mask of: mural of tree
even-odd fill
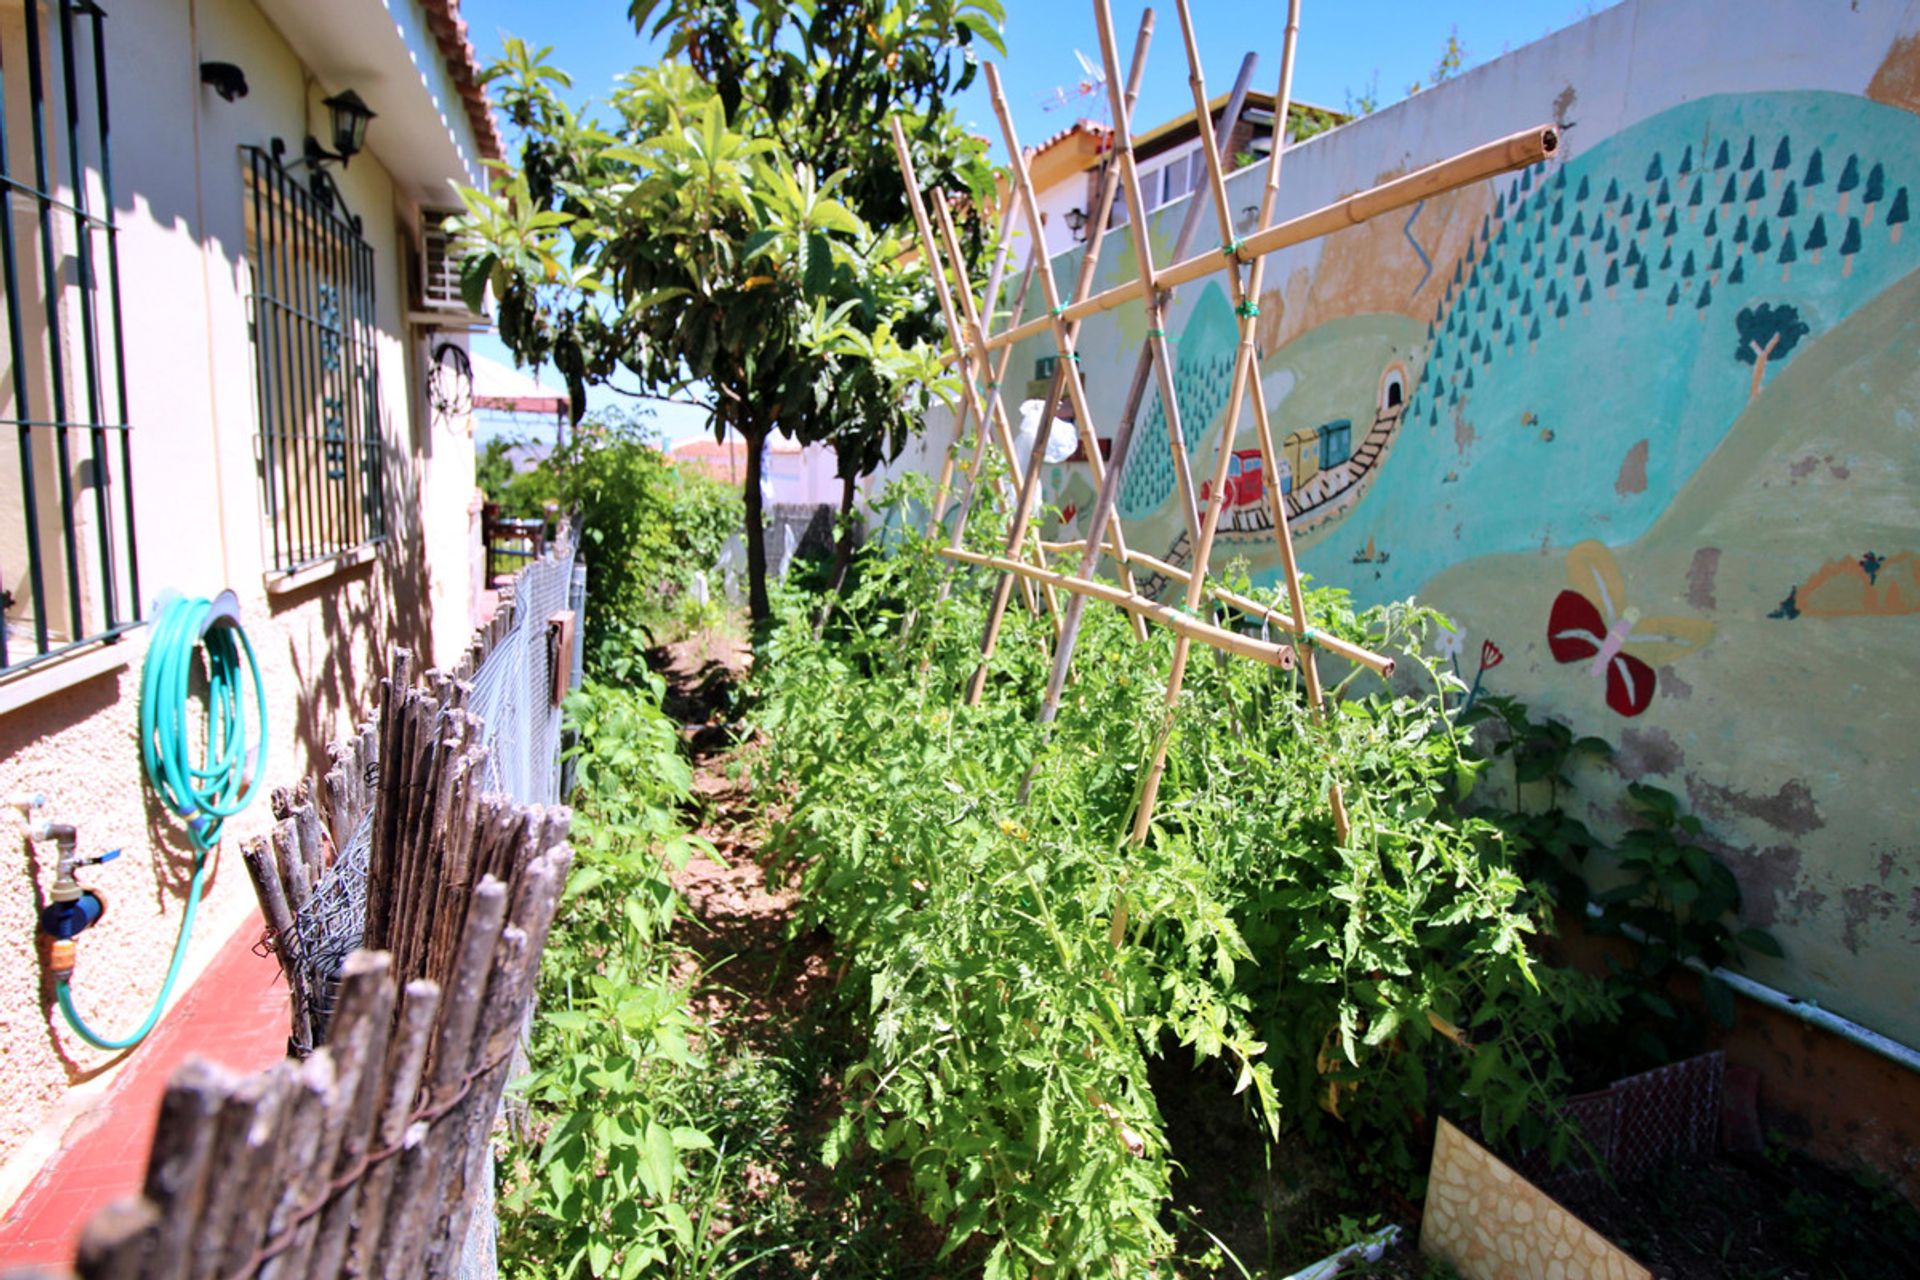
[[[1708,266],[1709,280],[1717,282],[1720,273],[1724,268],[1724,245],[1716,240],[1714,247],[1713,254]]]
[[[1784,219],[1797,216],[1799,208],[1796,184],[1790,180],[1783,189],[1777,212],[1777,216]]]
[[[1777,172],[1787,169],[1791,163],[1791,154],[1788,136],[1783,136],[1776,149],[1771,167]]]
[[[1794,231],[1789,227],[1785,233],[1782,242],[1778,260],[1782,267],[1782,282],[1786,283],[1790,279],[1791,266],[1798,258]]]
[[[1810,329],[1801,318],[1798,309],[1790,305],[1763,303],[1742,309],[1736,315],[1737,342],[1735,356],[1739,362],[1753,365],[1754,369],[1750,385],[1749,400],[1757,396],[1770,360],[1785,360]]]
[[[1868,172],[1862,195],[1865,211],[1864,221],[1869,227],[1872,223],[1874,207],[1884,198],[1885,179],[1882,165],[1876,161]]]
[[[1662,259],[1659,264],[1659,269],[1663,272],[1671,270],[1673,266],[1673,257],[1670,245],[1663,253]]]
[[[1744,260],[1736,256],[1732,269],[1727,277],[1729,285],[1738,285],[1745,282]]]
[[[1719,201],[1720,205],[1731,205],[1737,200],[1738,194],[1737,180],[1735,175],[1729,173]]]
[[[1719,227],[1716,209],[1710,209],[1708,213],[1707,222],[1704,229],[1704,235],[1710,239],[1718,235]]]
[[[1801,182],[1802,188],[1812,188],[1824,183],[1824,170],[1822,152],[1817,146],[1811,153],[1805,173]]]
[[[1862,245],[1861,223],[1858,217],[1848,218],[1847,226],[1843,235],[1840,247],[1843,262],[1842,273],[1843,278],[1850,276],[1854,257],[1860,252]]]
[[[1697,213],[1704,200],[1704,188],[1703,179],[1696,178],[1687,201],[1688,211],[1688,219],[1690,223],[1696,220]]]
[[[1909,219],[1908,197],[1907,188],[1903,186],[1897,190],[1886,219],[1886,224],[1889,229],[1891,243],[1898,244],[1901,237],[1903,224]]]
[[[1749,215],[1757,215],[1759,201],[1764,198],[1766,191],[1763,172],[1756,170],[1747,188],[1746,197]]]
[[[1649,283],[1649,275],[1645,260],[1643,258],[1638,265],[1636,273],[1632,283],[1636,292],[1644,292]]]
[[[1617,297],[1617,289],[1620,279],[1620,269],[1617,260],[1610,260],[1607,269],[1604,279],[1604,283],[1608,297],[1611,301]]]
[[[1692,172],[1693,166],[1692,148],[1690,144],[1684,148],[1682,157],[1676,171],[1679,176],[1683,177]]]
[[[1586,280],[1582,282],[1579,299],[1583,316],[1590,315],[1590,306],[1593,296],[1593,290],[1591,280]]]
[[[1680,299],[1680,291],[1677,282],[1670,289],[1666,302],[1667,318],[1672,318],[1674,310]]]
[[[1703,283],[1695,303],[1696,309],[1703,323],[1705,322],[1707,309],[1712,302],[1711,281]]]
[[[1811,265],[1819,265],[1822,251],[1829,243],[1823,215],[1816,215],[1803,243],[1804,248],[1808,253]]]
[[[1714,161],[1713,168],[1718,170],[1726,168],[1730,162],[1729,146],[1726,140],[1722,139],[1719,144]]]
[[[1744,172],[1754,168],[1756,161],[1755,145],[1756,141],[1754,137],[1750,135],[1747,142],[1744,154],[1739,166],[1740,170]]]
[[[1678,225],[1676,209],[1669,208],[1662,232],[1664,239],[1670,243],[1678,233]]]
[[[1616,204],[1620,199],[1620,193],[1617,179],[1610,179],[1602,201],[1607,204]]]
[[[1756,225],[1751,244],[1753,252],[1757,255],[1764,255],[1772,249],[1772,241],[1767,222],[1763,220]]]
[[[1842,172],[1835,188],[1838,198],[1836,212],[1838,216],[1845,216],[1851,192],[1859,185],[1860,178],[1857,154],[1850,154],[1843,166]]]

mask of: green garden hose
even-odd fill
[[[255,797],[264,777],[267,753],[266,693],[255,654],[240,622],[237,598],[228,590],[215,599],[175,597],[160,603],[144,663],[139,715],[142,751],[147,778],[169,809],[186,820],[195,858],[183,915],[165,980],[148,1014],[136,1031],[125,1037],[104,1036],[88,1026],[74,1007],[68,981],[56,982],[56,999],[71,1028],[93,1047],[117,1051],[135,1047],[153,1030],[178,981],[209,868],[208,852],[218,843],[224,820],[240,812]],[[189,704],[195,649],[205,649],[207,685],[206,748],[199,765],[189,753]],[[252,683],[256,708],[253,752],[248,758],[249,733],[241,700],[242,654]]]

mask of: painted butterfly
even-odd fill
[[[1713,624],[1703,619],[1682,617],[1643,617],[1626,603],[1626,585],[1612,554],[1598,541],[1585,541],[1570,549],[1567,560],[1570,587],[1556,595],[1548,619],[1547,638],[1551,654],[1561,663],[1589,662],[1589,674],[1604,681],[1606,705],[1625,718],[1639,716],[1650,706],[1657,684],[1655,669],[1705,645],[1714,633]]]

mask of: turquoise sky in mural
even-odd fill
[[[1920,175],[1920,119],[1844,93],[1800,92],[1705,97],[1623,131],[1564,165],[1502,182],[1498,210],[1435,319],[1435,339],[1394,447],[1356,508],[1304,550],[1303,564],[1324,581],[1347,583],[1367,602],[1407,596],[1447,566],[1481,555],[1568,546],[1589,537],[1617,545],[1642,535],[1727,433],[1746,404],[1754,366],[1737,360],[1739,312],[1765,304],[1791,306],[1809,331],[1783,359],[1788,362],[1920,262],[1920,237],[1901,221]],[[1350,547],[1371,538],[1390,557],[1372,574],[1353,579]],[[1610,299],[1606,280],[1616,264],[1621,272]],[[1769,361],[1768,380],[1785,362]]]

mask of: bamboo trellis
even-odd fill
[[[1296,663],[1296,648],[1254,639],[1202,620],[1197,613],[1206,601],[1248,613],[1295,637],[1312,714],[1325,716],[1325,694],[1314,653],[1316,648],[1388,676],[1393,659],[1318,631],[1307,611],[1281,487],[1270,480],[1265,488],[1287,600],[1283,611],[1208,580],[1235,439],[1248,411],[1267,477],[1278,476],[1272,425],[1259,373],[1258,316],[1269,255],[1449,191],[1545,160],[1558,150],[1558,131],[1550,124],[1525,129],[1289,219],[1274,223],[1290,105],[1301,4],[1288,0],[1274,129],[1255,231],[1237,236],[1227,202],[1226,178],[1187,0],[1176,0],[1208,182],[1192,199],[1168,268],[1155,268],[1129,118],[1154,20],[1150,9],[1143,20],[1130,77],[1121,79],[1109,0],[1094,2],[1112,116],[1114,158],[1100,188],[1094,229],[1071,299],[1063,301],[1045,263],[1038,270],[1048,314],[1023,321],[1015,309],[1006,328],[989,335],[978,315],[994,315],[995,279],[977,306],[949,225],[938,243],[929,223],[900,121],[893,121],[894,141],[952,346],[946,360],[959,368],[963,402],[942,477],[949,475],[969,417],[982,424],[977,461],[990,423],[1020,488],[1004,556],[983,555],[963,549],[957,528],[942,554],[954,562],[995,570],[999,576],[967,700],[978,700],[1013,578],[1069,594],[1064,614],[1056,614],[1056,641],[1041,722],[1051,721],[1070,668],[1083,604],[1094,599],[1173,630],[1175,645],[1162,717],[1130,833],[1137,844],[1148,837],[1192,644],[1286,668]],[[1166,312],[1178,285],[1226,272],[1238,330],[1227,405],[1202,507],[1193,489],[1165,329]],[[1177,494],[1192,546],[1192,566],[1185,570],[1128,548],[1115,507],[1149,374],[1156,381],[1175,465]],[[1144,305],[1149,330],[1104,468],[1075,355],[1079,321],[1136,300]],[[1029,526],[1039,461],[1063,385],[1098,493],[1084,544],[1043,541]],[[991,357],[1021,340],[1050,331],[1056,352],[1055,382],[1025,471],[1013,450],[997,382],[1006,365]],[[989,90],[1013,171],[1007,225],[1023,214],[1038,253],[1043,253],[1038,202],[996,67],[986,66]],[[1116,185],[1125,195],[1139,271],[1133,279],[1094,294],[1090,287]],[[1139,593],[1131,579],[1138,566],[1184,587],[1184,605],[1170,607]],[[1185,256],[1205,205],[1212,207],[1222,240],[1217,249]],[[1345,798],[1336,779],[1328,796],[1338,836],[1349,836]],[[1230,100],[1224,134],[1231,135],[1251,68],[1250,58]],[[1049,567],[1046,556],[1082,553],[1078,575]],[[1103,550],[1111,555],[1118,586],[1094,578]],[[967,314],[957,316],[944,276],[951,270]],[[974,389],[981,374],[988,375],[984,405]],[[933,204],[945,217],[944,197],[936,191]]]

